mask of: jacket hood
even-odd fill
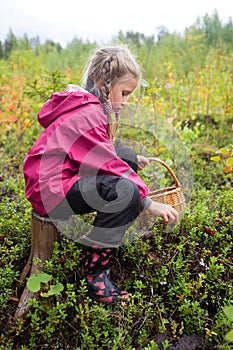
[[[38,115],[38,121],[42,126],[42,127],[46,128],[60,116],[66,113],[85,105],[92,103],[101,104],[100,100],[96,97],[80,87],[75,85],[68,85],[67,89],[66,91],[53,93],[50,98],[42,107]]]

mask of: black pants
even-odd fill
[[[125,231],[131,226],[133,222],[139,215],[142,210],[142,204],[137,186],[132,181],[122,177],[112,176],[99,175],[95,176],[87,176],[77,181],[68,192],[65,199],[52,211],[48,215],[54,219],[61,218],[67,218],[74,214],[81,214],[97,212],[94,222],[92,231],[86,236],[81,237],[80,242],[86,245],[92,245],[97,244],[104,247],[117,247],[121,242]],[[121,145],[117,145],[116,150],[119,157],[130,165],[133,170],[137,172],[137,157],[135,152],[128,147]]]

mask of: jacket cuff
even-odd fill
[[[143,209],[141,210],[147,210],[149,208],[152,202],[152,199],[149,197],[147,196],[145,197],[141,200],[142,206]]]

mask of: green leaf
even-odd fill
[[[224,174],[224,178],[232,178],[232,174],[230,173],[225,175]]]
[[[228,341],[233,341],[233,330],[230,331],[225,335],[225,339]]]
[[[226,315],[229,320],[233,321],[233,305],[231,306],[225,307],[223,310],[224,314]]]
[[[33,292],[38,292],[40,289],[40,283],[39,279],[35,276],[31,276],[28,280],[27,282],[27,286],[30,291]]]
[[[60,283],[55,284],[57,285],[51,285],[50,290],[43,296],[48,297],[54,295],[59,295],[60,293],[64,288],[64,286]]]
[[[46,273],[40,273],[36,276],[39,278],[40,282],[47,283],[52,279],[52,276]]]
[[[229,167],[233,166],[233,157],[231,156],[227,158],[226,161],[226,165]]]
[[[145,87],[149,87],[150,86],[148,82],[146,80],[142,79],[141,80],[140,82],[141,86]]]
[[[217,162],[221,160],[220,156],[214,156],[210,158],[211,160]]]
[[[37,292],[39,291],[41,287],[41,283],[48,283],[52,278],[52,276],[45,273],[40,273],[33,275],[28,279],[27,284],[28,289],[32,292]]]
[[[170,159],[166,159],[166,161],[165,161],[168,166],[172,166],[173,165],[173,161]]]

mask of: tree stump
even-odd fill
[[[20,276],[20,282],[25,283],[27,277],[30,277],[42,268],[36,263],[35,259],[40,259],[43,264],[47,260],[49,260],[52,256],[53,251],[55,242],[59,241],[59,234],[57,229],[50,219],[46,217],[42,217],[34,211],[32,211],[32,217],[31,240],[31,249],[29,257],[27,262]],[[39,292],[35,293],[31,292],[28,288],[26,283],[20,298],[16,311],[14,315],[14,319],[21,318],[30,310],[29,300],[39,296]]]

